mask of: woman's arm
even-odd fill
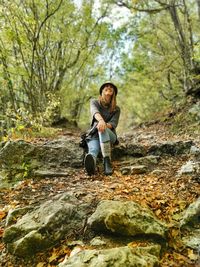
[[[94,99],[92,99],[90,103],[90,108],[91,114],[93,118],[94,119],[98,122],[97,127],[98,131],[102,132],[107,128],[106,123],[103,118],[100,112],[100,109],[98,101]]]
[[[107,127],[107,125],[100,113],[95,113],[94,118],[95,116],[95,118],[98,122],[97,127],[98,131],[103,132],[104,132],[104,131]]]
[[[103,122],[104,120],[102,116],[101,116],[100,112],[96,112],[98,113],[95,113],[94,117],[99,123],[102,119]]]

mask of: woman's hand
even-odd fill
[[[99,132],[104,132],[107,127],[107,126],[106,122],[102,119],[98,122],[97,127],[97,128]]]

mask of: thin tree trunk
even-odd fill
[[[176,32],[177,32],[178,40],[181,51],[181,57],[183,61],[184,67],[184,91],[186,92],[191,89],[190,88],[191,86],[189,77],[192,69],[191,60],[190,48],[187,41],[185,34],[183,29],[178,15],[176,6],[175,5],[175,1],[173,0],[171,6],[170,5],[169,10]]]
[[[196,0],[198,9],[198,14],[199,20],[200,22],[200,0]]]
[[[7,81],[7,85],[9,92],[11,103],[12,107],[15,112],[17,112],[15,96],[13,86],[12,80],[10,76],[10,73],[8,71],[8,66],[5,58],[2,54],[1,58],[1,59],[3,66],[3,76],[6,81]],[[2,51],[0,52],[2,53]]]

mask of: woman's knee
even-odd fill
[[[100,143],[102,143],[110,141],[110,136],[107,128],[104,132],[98,132],[99,136]]]
[[[114,133],[108,128],[103,132],[99,132],[99,135],[100,143],[107,142],[112,142],[110,143],[114,144],[117,138],[115,134],[116,133]]]

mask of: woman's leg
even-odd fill
[[[88,174],[89,175],[93,175],[95,173],[96,165],[96,159],[100,151],[100,146],[99,139],[92,139],[87,141],[88,149],[88,153],[85,157],[84,164],[86,170]]]
[[[98,131],[99,136],[101,151],[103,156],[104,164],[104,173],[107,175],[111,175],[113,171],[112,172],[111,157],[111,144],[114,144],[116,140],[116,136],[111,130],[107,128],[103,133],[99,132]]]
[[[116,133],[113,133],[108,127],[104,132],[100,133],[102,132],[99,132],[99,137],[100,143],[109,142],[113,144],[115,143],[117,138],[115,134]]]
[[[114,144],[117,138],[115,134],[109,129],[108,128],[103,132],[98,132],[99,136],[100,145],[102,154],[104,158],[107,157],[111,158],[111,144]]]
[[[100,151],[100,144],[99,139],[91,139],[87,141],[88,149],[88,153],[92,155],[93,157],[97,158],[98,155]]]

